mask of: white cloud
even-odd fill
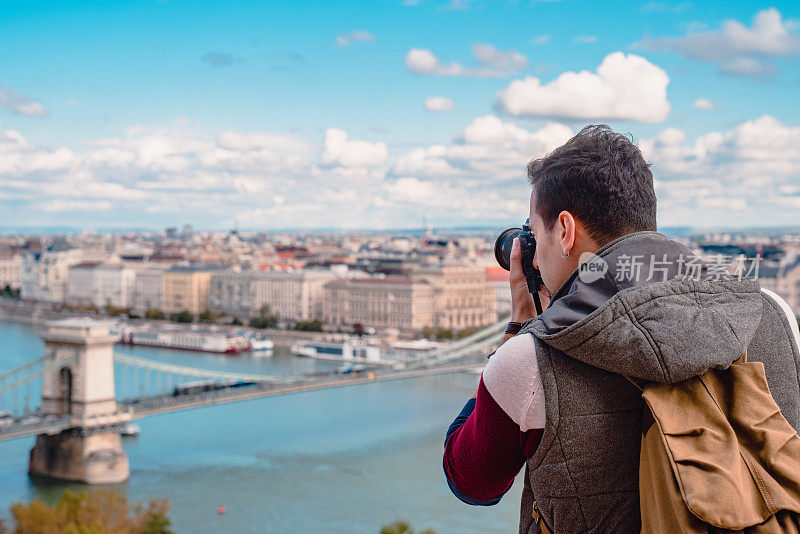
[[[378,40],[374,35],[367,31],[363,30],[359,30],[351,32],[343,33],[336,37],[336,41],[337,45],[345,47],[354,42],[374,42]]]
[[[343,167],[377,167],[385,164],[388,156],[388,149],[384,142],[372,143],[361,140],[349,140],[346,132],[336,128],[329,128],[326,132],[324,142],[324,151],[322,155],[322,162],[329,165],[337,165]]]
[[[394,167],[393,172],[399,175],[447,176],[453,175],[458,172],[456,168],[450,165],[447,158],[448,152],[448,147],[444,145],[433,145],[426,148],[417,148],[399,157]]]
[[[531,39],[531,43],[539,45],[544,44],[551,41],[552,37],[549,35],[544,34]]]
[[[615,119],[648,122],[660,122],[666,119],[670,109],[666,89],[670,79],[664,70],[637,55],[615,52],[606,56],[595,72],[565,72],[549,83],[542,85],[538,78],[528,76],[521,80],[515,80],[504,90],[498,92],[498,104],[504,111],[516,116],[568,118],[575,119]]]
[[[697,109],[704,109],[702,110],[714,109],[718,107],[718,105],[712,101],[706,98],[699,98],[693,102],[692,106]]]
[[[573,42],[577,44],[592,44],[596,42],[598,38],[596,35],[580,35],[573,38]]]
[[[438,96],[434,96],[426,99],[424,103],[425,110],[434,111],[450,111],[455,109],[455,105],[452,99],[444,97]]]
[[[670,127],[652,139],[638,142],[646,159],[652,163],[663,224],[674,225],[718,226],[724,223],[742,225],[769,225],[796,224],[800,217],[800,190],[793,189],[800,180],[800,127],[786,126],[772,116],[765,115],[757,119],[744,122],[726,132],[710,132],[689,143],[685,132]]]
[[[572,129],[562,124],[550,123],[532,132],[492,116],[477,117],[465,127],[456,143],[449,145],[433,145],[426,148],[418,148],[398,157],[392,172],[396,175],[438,178],[459,176],[465,178],[476,178],[484,181],[495,182],[523,176],[526,163],[534,157],[540,156],[561,145],[573,135]]]
[[[506,51],[502,51],[490,44],[481,44],[479,43],[472,46],[472,52],[477,61],[482,65],[503,71],[516,71],[529,67],[529,62],[525,56],[513,50]]]
[[[282,228],[292,227],[375,228],[417,226],[426,215],[434,224],[504,224],[525,217],[529,187],[524,178],[526,162],[554,150],[574,134],[570,127],[554,122],[530,129],[493,116],[482,116],[467,124],[453,142],[419,147],[390,160],[385,143],[350,139],[346,132],[331,127],[315,144],[291,135],[270,132],[208,131],[196,124],[175,123],[163,128],[132,127],[124,136],[49,148],[35,145],[15,130],[0,129],[0,212],[10,224],[42,225],[164,226],[186,221],[201,227]],[[711,132],[694,139],[678,128],[667,128],[639,145],[653,166],[662,224],[698,225],[795,224],[800,215],[800,127],[787,125],[768,115],[720,132]]]
[[[773,7],[758,12],[753,18],[752,27],[748,27],[735,20],[726,20],[719,30],[699,31],[691,32],[684,36],[653,39],[644,39],[640,44],[648,48],[673,51],[695,60],[717,64],[721,72],[732,75],[761,76],[774,74],[778,70],[776,65],[765,61],[765,58],[787,57],[800,54],[800,33],[797,25],[783,20],[779,11]]]
[[[56,199],[40,204],[38,207],[46,212],[77,211],[83,212],[92,211],[107,211],[113,208],[112,202],[104,200],[96,201],[74,200],[66,200]]]
[[[81,225],[104,220],[110,225],[152,225],[152,219],[141,220],[141,213],[164,213],[183,218],[190,214],[197,218],[219,221],[234,208],[260,202],[260,196],[302,190],[301,182],[320,172],[318,163],[320,155],[313,145],[291,136],[226,132],[216,136],[203,132],[194,125],[176,125],[161,129],[131,128],[126,136],[78,143],[79,152],[63,146],[50,149],[33,145],[14,130],[0,130],[0,197],[5,199],[0,205],[0,211],[7,214],[9,209],[19,213],[16,224],[41,224],[48,219],[44,214],[60,214],[52,222]]]
[[[742,57],[726,61],[720,65],[720,71],[726,74],[736,76],[765,77],[775,75],[778,71],[778,67],[774,65],[755,58]]]
[[[157,129],[131,127],[125,136],[80,143],[81,153],[66,147],[51,149],[33,146],[15,130],[0,130],[0,214],[20,213],[15,224],[106,224],[110,226],[144,226],[172,224],[176,221],[194,221],[205,226],[226,226],[238,220],[243,228],[266,223],[270,228],[315,224],[347,224],[365,218],[369,206],[361,200],[381,191],[388,151],[385,143],[350,140],[344,131],[332,128],[326,132],[321,147],[290,135],[263,132],[247,133],[228,130],[214,135],[193,124],[177,122],[170,127]],[[329,217],[351,204],[352,215]],[[266,218],[248,220],[247,214]]]
[[[404,177],[398,179],[396,182],[387,184],[385,188],[390,197],[395,200],[414,202],[426,202],[434,196],[436,189],[436,185],[432,182],[425,182],[413,177]]]
[[[0,85],[0,109],[9,109],[18,114],[30,116],[34,116],[43,117],[49,114],[44,108],[41,103],[26,96],[21,94],[12,88],[6,86]]]
[[[466,67],[457,62],[443,63],[429,50],[415,48],[410,50],[405,57],[405,64],[412,73],[423,75],[475,77],[506,77],[528,67],[529,63],[525,56],[513,50],[502,51],[489,44],[475,44],[472,48],[472,54],[481,67]]]

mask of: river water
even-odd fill
[[[141,435],[123,440],[132,471],[128,483],[112,487],[137,503],[153,498],[169,498],[171,520],[177,533],[379,533],[381,526],[401,518],[409,521],[417,529],[433,528],[438,534],[516,532],[519,513],[520,477],[497,507],[470,507],[457,500],[446,487],[441,466],[443,433],[478,383],[476,375],[460,374],[392,381],[280,396],[148,417],[139,421]],[[295,357],[279,346],[273,357],[226,356],[134,347],[117,347],[117,351],[180,365],[242,373],[277,374],[329,369],[336,364]],[[52,502],[66,489],[87,489],[83,486],[33,480],[27,476],[27,458],[35,437],[0,442],[0,516],[8,518],[10,503],[40,498]],[[0,374],[42,355],[44,346],[31,326],[0,322]],[[117,388],[123,394],[145,381],[142,375],[125,376],[118,367]],[[227,508],[224,515],[216,514],[219,504]],[[32,405],[36,405],[37,390],[31,390]],[[24,400],[7,398],[6,404]]]

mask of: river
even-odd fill
[[[112,487],[137,503],[153,498],[169,498],[169,516],[177,533],[379,533],[381,526],[405,518],[418,530],[432,528],[439,534],[517,532],[521,478],[499,504],[493,507],[469,507],[452,496],[443,477],[441,463],[443,432],[475,389],[477,377],[466,373],[375,383],[267,398],[148,417],[139,421],[141,435],[123,440],[132,467],[129,482]],[[120,352],[181,365],[245,373],[274,374],[330,369],[336,364],[295,357],[279,346],[273,357],[225,356],[135,347],[117,347]],[[82,486],[28,479],[27,458],[35,437],[0,442],[0,516],[8,518],[10,503],[40,498],[52,503],[66,489],[87,489]],[[0,373],[42,356],[44,346],[32,326],[0,322]],[[133,382],[119,373],[116,385],[121,392],[130,391]],[[225,515],[216,514],[219,504],[226,508]],[[23,402],[10,398],[5,403]]]

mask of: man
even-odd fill
[[[771,393],[794,430],[800,428],[800,333],[788,305],[773,293],[760,289],[757,280],[728,275],[721,265],[705,264],[685,246],[656,232],[656,200],[651,173],[638,148],[627,138],[602,125],[587,127],[561,147],[527,166],[531,184],[530,225],[537,243],[534,261],[548,289],[541,294],[545,310],[538,318],[525,283],[518,242],[514,243],[511,261],[512,319],[504,343],[488,361],[476,392],[447,431],[443,464],[452,493],[471,505],[495,505],[508,490],[522,466],[526,466],[520,516],[520,533],[639,532],[638,465],[643,409],[640,393],[624,376],[672,384],[715,368],[726,368],[748,350],[748,359],[763,362]]]

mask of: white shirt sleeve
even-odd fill
[[[495,401],[523,431],[544,428],[546,418],[544,393],[535,352],[535,343],[532,334],[520,334],[506,341],[492,356],[483,372],[483,382]]]

